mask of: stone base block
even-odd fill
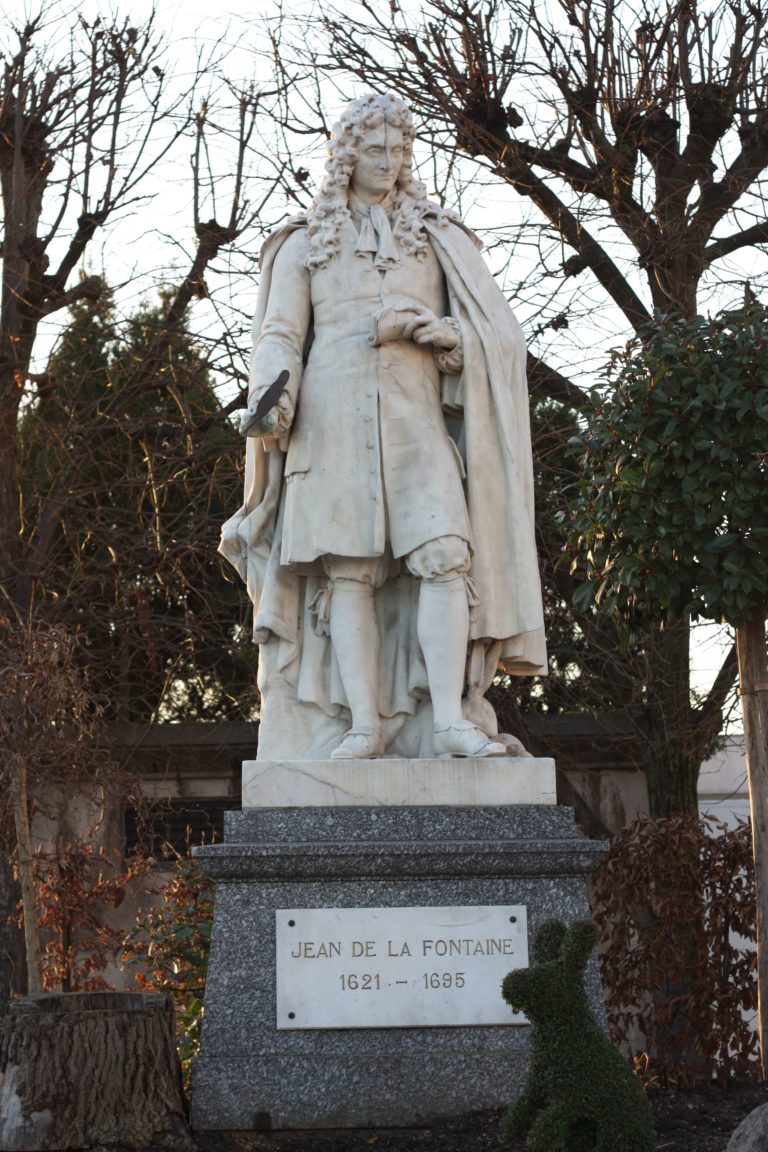
[[[236,1130],[426,1125],[446,1115],[510,1103],[522,1085],[528,1057],[528,1025],[277,1029],[276,1015],[276,911],[296,909],[376,909],[524,905],[530,938],[543,921],[555,915],[567,921],[588,915],[584,877],[598,862],[604,845],[577,837],[571,810],[560,807],[414,807],[268,808],[227,814],[224,842],[195,850],[199,864],[218,881],[201,1053],[193,1068],[192,1119],[199,1130]],[[588,994],[602,1016],[602,996],[594,962],[588,972]]]
[[[556,805],[555,761],[547,758],[500,758],[396,759],[331,761],[248,761],[243,764],[242,808],[267,808],[341,806],[429,806]]]

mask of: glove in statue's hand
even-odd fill
[[[444,320],[435,315],[431,310],[424,308],[417,317],[409,322],[405,330],[406,338],[410,338],[420,345],[431,344],[435,347],[451,350],[459,344],[459,337],[455,329]]]

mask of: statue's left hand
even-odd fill
[[[430,310],[425,308],[420,312],[419,316],[409,322],[405,331],[405,336],[412,339],[419,344],[432,344],[433,346],[450,350],[456,347],[459,342],[459,336],[454,328],[436,315]]]

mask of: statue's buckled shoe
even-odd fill
[[[481,758],[507,755],[506,745],[493,740],[478,727],[467,721],[434,733],[434,754],[439,758]]]
[[[345,735],[338,747],[330,754],[333,760],[378,758],[384,754],[384,743],[380,732],[373,732],[349,730]]]

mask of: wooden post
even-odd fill
[[[740,687],[744,726],[755,871],[758,1015],[762,1077],[768,1078],[768,932],[768,659],[766,651],[765,611],[761,610],[736,630]]]

